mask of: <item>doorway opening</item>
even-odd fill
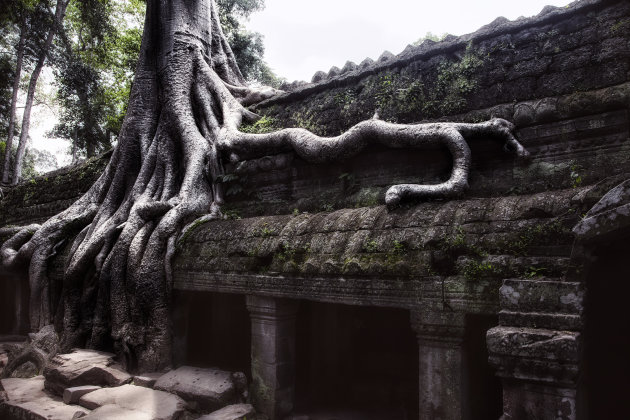
[[[630,267],[626,260],[630,252],[627,238],[598,247],[595,252],[596,260],[590,269],[586,282],[585,315],[581,385],[579,391],[578,400],[581,405],[577,411],[584,413],[580,417],[585,419],[618,418],[619,414],[627,411],[629,389],[628,380],[630,376],[630,309],[628,305],[630,294]]]
[[[242,372],[251,377],[250,347],[251,339],[251,328],[249,314],[246,308],[244,295],[207,292],[176,291],[174,295],[173,306],[174,361],[176,366],[186,365],[198,367],[212,367],[235,372]]]
[[[401,309],[365,307],[302,301],[298,313],[296,333],[296,414],[309,414],[310,420],[316,420],[333,417],[340,420],[362,419],[367,420],[399,420],[416,419],[418,415],[418,345],[416,336],[410,325],[409,311]]]

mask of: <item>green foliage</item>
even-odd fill
[[[369,240],[365,242],[363,246],[363,250],[368,253],[376,253],[378,250],[378,243],[374,240]]]
[[[286,243],[280,243],[280,249],[274,255],[277,260],[281,262],[290,262],[297,263],[301,262],[304,258],[304,256],[310,252],[310,247],[296,247]]]
[[[275,122],[273,118],[265,116],[261,118],[253,124],[243,125],[240,127],[240,131],[247,133],[259,134],[271,132],[277,129],[275,127]]]
[[[127,107],[133,76],[139,55],[144,15],[144,2],[137,0],[86,0],[70,3],[64,23],[64,32],[60,38],[59,47],[61,51],[56,59],[56,73],[57,97],[62,109],[60,120],[51,134],[64,138],[71,139],[78,149],[87,153],[89,157],[110,147],[111,138],[119,133]]]
[[[391,249],[387,252],[386,257],[386,262],[389,266],[393,265],[402,260],[404,256],[407,252],[407,248],[404,243],[394,239]]]
[[[275,230],[273,228],[269,227],[268,223],[263,223],[262,227],[259,231],[258,234],[263,237],[267,237],[272,236],[275,234]]]
[[[275,75],[271,69],[263,59],[264,53],[263,36],[259,33],[246,31],[241,24],[241,20],[247,18],[254,12],[264,9],[264,0],[217,0],[220,21],[227,40],[234,54],[239,67],[243,75],[247,80],[278,88],[284,80]]]
[[[422,44],[425,40],[428,40],[436,42],[442,41],[448,34],[444,33],[441,35],[434,34],[430,31],[413,43],[414,46],[418,46]]]
[[[180,250],[183,245],[196,229],[200,226],[206,223],[209,220],[203,220],[203,218],[199,218],[194,221],[186,230],[182,232],[176,243],[176,249]]]
[[[504,245],[503,249],[508,252],[517,255],[521,255],[525,252],[527,248],[531,246],[560,244],[572,239],[572,235],[571,230],[564,225],[560,219],[555,219],[549,222],[538,224],[526,229],[519,235],[517,239]]]
[[[235,209],[230,209],[224,208],[222,212],[223,213],[223,217],[228,220],[240,220],[241,216],[239,211]]]
[[[393,246],[391,252],[391,253],[400,255],[407,251],[406,250],[405,244],[397,240],[394,240],[393,242]]]
[[[465,235],[461,226],[456,226],[453,235],[447,237],[439,242],[438,249],[453,256],[462,255],[468,255],[476,257],[482,257],[488,254],[487,252],[477,246],[467,242]]]
[[[573,188],[577,188],[581,185],[583,181],[583,177],[581,176],[580,172],[582,168],[579,164],[573,161],[572,160],[570,167],[570,172],[571,184]]]
[[[405,74],[392,71],[376,76],[370,81],[366,83],[366,93],[374,97],[382,118],[389,119],[406,116],[416,118],[421,114],[423,118],[433,118],[462,111],[467,105],[469,97],[474,93],[478,86],[475,74],[483,63],[480,53],[469,43],[461,59],[453,61],[446,59],[437,66],[435,73],[413,78]],[[344,103],[341,113],[349,111],[350,106],[346,105],[344,96],[340,94],[334,98],[340,103]]]
[[[220,183],[225,185],[225,192],[226,196],[239,196],[250,197],[252,198],[257,196],[257,191],[247,188],[248,182],[247,176],[238,176],[240,175],[229,173],[231,174],[226,174],[220,175],[216,177],[216,182]]]
[[[462,273],[466,279],[470,281],[477,280],[481,278],[493,277],[501,274],[501,270],[499,268],[488,262],[483,262],[475,260],[471,260],[466,263],[462,269]]]
[[[58,163],[56,157],[47,151],[31,148],[27,148],[25,152],[20,178],[20,180],[27,180],[31,181],[41,173],[48,171],[53,170],[58,168]],[[14,142],[9,163],[9,171],[12,170],[17,147]],[[0,156],[3,157],[6,149],[6,141],[0,139]]]
[[[538,267],[530,266],[526,269],[525,276],[527,278],[531,278],[540,277],[544,275],[547,270],[547,269],[543,267]]]
[[[630,18],[625,18],[620,20],[616,23],[610,26],[610,33],[614,35],[627,33],[628,30],[630,30]]]

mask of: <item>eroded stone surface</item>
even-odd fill
[[[168,373],[158,379],[154,386],[155,389],[169,392],[175,394],[188,401],[194,401],[198,403],[200,408],[206,410],[215,410],[232,403],[236,402],[237,398],[236,389],[230,372],[214,369],[206,369],[187,366],[183,366]]]
[[[63,397],[64,403],[69,404],[77,404],[80,398],[84,395],[102,388],[98,386],[87,385],[85,386],[81,386],[68,388],[64,390]]]
[[[103,388],[80,397],[79,404],[84,407],[95,410],[89,418],[104,418],[106,413],[119,413],[120,417],[110,417],[114,418],[123,418],[122,414],[128,413],[131,418],[162,420],[178,419],[184,412],[187,404],[176,395],[139,386],[127,384],[118,387],[110,388]]]
[[[586,215],[573,229],[579,239],[586,242],[596,240],[607,240],[627,234],[630,229],[630,179],[625,181],[609,191],[601,200],[592,207]]]
[[[165,372],[152,372],[150,373],[145,373],[138,375],[134,376],[133,381],[133,385],[141,386],[149,388],[153,388],[156,382]]]
[[[125,372],[119,364],[114,361],[114,355],[110,353],[80,349],[67,354],[60,354],[51,359],[50,364],[44,369],[45,383],[46,388],[59,395],[63,395],[64,390],[67,388],[86,385],[118,386],[131,381],[132,376]]]
[[[27,379],[19,378],[10,378],[1,380],[2,386],[6,390],[7,400],[0,404],[0,418],[4,419],[6,418],[60,420],[65,420],[72,419],[77,412],[86,414],[90,411],[80,407],[66,405],[58,398],[45,391],[44,386],[44,376],[38,376],[36,377]]]
[[[223,408],[212,413],[201,417],[197,420],[246,420],[250,419],[255,415],[255,411],[252,405],[248,404],[234,404]]]
[[[106,405],[95,410],[92,413],[82,418],[86,420],[113,420],[117,419],[132,420],[152,420],[155,418],[152,414],[140,411],[123,408],[117,405],[112,404],[110,405]]]

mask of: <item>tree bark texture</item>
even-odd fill
[[[16,66],[14,78],[9,121],[8,130],[8,135],[5,147],[5,154],[3,160],[1,180],[3,184],[9,183],[10,167],[10,160],[12,152],[12,148],[15,125],[17,102],[19,91],[19,86],[22,70],[26,37],[26,18],[24,14],[20,24],[20,36],[16,50],[17,54],[16,61]]]
[[[396,125],[373,119],[359,124],[340,136],[326,140],[301,129],[287,129],[267,134],[246,134],[238,131],[242,121],[255,121],[257,116],[243,106],[277,93],[271,89],[256,89],[247,87],[221,29],[214,0],[149,0],[140,55],[127,114],[109,164],[102,175],[84,196],[66,210],[43,224],[25,227],[3,245],[0,256],[5,267],[28,266],[31,291],[30,310],[31,329],[37,330],[53,322],[60,335],[62,351],[73,347],[112,348],[123,356],[128,370],[155,371],[171,364],[169,306],[172,286],[171,263],[177,239],[196,218],[207,220],[220,216],[222,160],[259,157],[292,149],[306,160],[317,162],[342,159],[357,154],[368,144],[379,143],[392,147],[425,147],[436,143],[445,145],[453,154],[454,166],[451,178],[443,184],[429,186],[413,185],[394,186],[387,192],[387,203],[393,204],[408,197],[447,197],[461,194],[466,187],[470,160],[470,151],[464,137],[473,134],[487,134],[501,138],[510,149],[523,158],[528,154],[512,135],[510,124],[502,119],[479,124]],[[47,263],[67,239],[72,241],[62,284],[52,284],[46,274]]]
[[[42,70],[51,48],[57,30],[62,24],[65,14],[66,9],[70,0],[58,0],[55,9],[55,15],[51,26],[46,37],[45,41],[39,54],[37,62],[30,77],[25,106],[23,116],[19,143],[15,158],[13,167],[12,182],[13,185],[17,184],[20,178],[24,156],[29,137],[31,113],[34,100],[37,83]]]

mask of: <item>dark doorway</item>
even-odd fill
[[[298,312],[296,342],[296,413],[309,415],[312,420],[331,418],[342,420],[359,419],[397,420],[417,419],[418,397],[418,346],[416,337],[410,326],[409,311],[398,309],[350,306],[302,301]]]
[[[204,292],[188,292],[176,291],[174,295],[174,313],[173,317],[174,327],[174,356],[176,366],[189,365],[199,367],[214,367],[231,371],[240,371],[251,377],[250,348],[250,336],[251,328],[249,315],[245,303],[245,297],[241,295]]]
[[[503,414],[503,402],[502,385],[500,379],[496,377],[495,372],[488,362],[488,354],[486,342],[486,334],[489,329],[498,325],[498,317],[494,315],[468,314],[466,318],[466,327],[464,360],[465,384],[468,394],[464,403],[465,418],[475,420],[498,419]]]
[[[0,335],[26,335],[29,331],[29,321],[28,317],[29,301],[29,286],[27,272],[22,275],[14,274],[10,274],[0,271]]]
[[[630,326],[630,265],[627,260],[630,253],[629,238],[598,247],[595,253],[597,259],[589,270],[586,286],[585,319],[582,376],[582,385],[578,399],[582,413],[587,414],[580,417],[590,419],[619,418],[627,415],[630,390]]]

